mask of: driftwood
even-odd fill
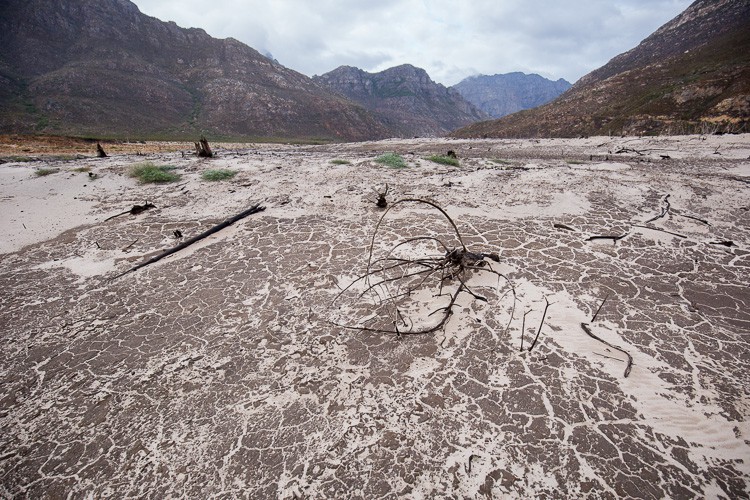
[[[566,230],[569,231],[577,231],[573,228],[565,224],[558,223],[554,223],[553,226],[553,228]]]
[[[581,323],[581,327],[587,335],[600,342],[626,355],[628,359],[624,373],[624,377],[627,378],[630,374],[633,362],[633,358],[628,352],[623,349],[616,346],[602,339],[594,334],[586,323]]]
[[[185,241],[182,243],[155,256],[111,278],[111,280],[114,280],[160,260],[185,248],[219,231],[252,214],[264,211],[266,208],[256,204],[250,208],[234,216],[198,235]]]

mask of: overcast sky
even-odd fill
[[[372,72],[407,63],[424,68],[435,81],[450,86],[471,75],[515,72],[536,73],[551,79],[564,78],[572,83],[585,74],[601,66],[613,57],[635,46],[644,38],[688,7],[692,0],[265,0],[134,0],[142,12],[165,21],[174,21],[182,27],[198,27],[219,38],[233,37],[264,53],[270,53],[282,64],[309,76],[325,73],[341,65],[350,65]]]

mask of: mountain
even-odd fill
[[[583,77],[568,91],[553,102],[534,109],[513,114],[499,120],[479,123],[459,130],[451,134],[457,137],[566,137],[586,135],[730,132],[750,131],[750,0],[698,0],[631,50],[615,57],[604,66]]]
[[[503,74],[470,76],[452,87],[462,95],[469,102],[493,118],[499,118],[519,111],[536,107],[551,101],[570,88],[571,84],[563,79],[553,81],[534,74],[529,75],[519,72]]]
[[[390,132],[364,108],[317,85],[309,78],[285,67],[234,39],[214,39],[201,29],[185,29],[142,14],[129,0],[1,0],[0,12],[0,131],[138,138],[192,138],[201,133],[220,138],[282,137],[360,140],[390,136]]]
[[[312,78],[318,83],[360,104],[372,112],[387,126],[401,137],[424,136],[439,136],[464,125],[488,118],[488,116],[465,100],[459,93],[431,80],[425,70],[406,64],[375,73],[369,73],[351,66],[342,66],[330,72]]]

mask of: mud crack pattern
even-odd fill
[[[750,346],[750,228],[747,160],[711,157],[712,148],[686,147],[675,140],[664,145],[690,152],[669,162],[639,157],[597,162],[604,149],[586,141],[567,150],[589,159],[571,164],[555,158],[552,146],[516,141],[342,145],[293,149],[269,146],[247,154],[225,152],[221,161],[253,178],[234,181],[235,213],[264,197],[269,208],[194,248],[112,282],[107,277],[132,265],[122,257],[142,258],[165,246],[174,229],[195,235],[233,212],[204,217],[214,195],[201,192],[198,160],[182,160],[182,168],[195,175],[189,194],[174,199],[173,210],[76,228],[56,238],[3,256],[0,266],[2,285],[0,377],[0,494],[5,497],[238,498],[538,497],[639,498],[748,497],[750,484]],[[507,333],[497,310],[478,301],[461,305],[444,330],[429,336],[400,337],[341,329],[332,323],[344,314],[355,323],[371,311],[365,300],[342,309],[330,304],[343,285],[364,269],[369,238],[379,217],[371,188],[386,182],[401,195],[429,197],[444,206],[457,223],[469,247],[500,253],[503,269],[516,287],[519,309]],[[421,210],[403,205],[388,228],[392,235],[441,234]],[[418,151],[407,170],[393,171],[370,161],[376,153],[362,148],[389,148]],[[419,158],[419,147],[455,149],[463,161],[460,169],[433,165]],[[624,356],[585,335],[581,323],[634,356],[632,374],[624,379]],[[110,259],[110,272],[81,275],[73,260]],[[541,320],[546,297],[551,304],[534,351],[519,350],[522,334],[527,348]],[[661,211],[667,193],[673,211],[658,220],[643,224]],[[130,157],[108,162],[111,172],[128,166]],[[96,211],[112,213],[112,203],[101,199]],[[156,199],[160,188],[133,187]],[[329,165],[337,156],[351,159],[352,165]],[[613,234],[626,236],[617,240],[588,238]],[[594,323],[590,320],[606,295],[607,300]],[[507,163],[490,161],[502,153]],[[525,333],[520,318],[528,311]]]

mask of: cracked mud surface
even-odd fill
[[[0,497],[235,498],[539,497],[637,498],[748,497],[750,489],[750,136],[713,138],[590,139],[571,141],[403,141],[300,147],[269,145],[247,150],[221,150],[217,160],[200,160],[173,153],[149,159],[177,166],[184,179],[175,185],[143,186],[117,174],[144,158],[125,156],[60,163],[61,172],[41,179],[32,176],[34,165],[8,164],[1,171],[5,255],[0,260],[0,428]],[[435,200],[452,216],[470,250],[499,253],[501,270],[516,287],[516,310],[509,327],[509,297],[459,303],[445,328],[431,335],[399,336],[344,329],[334,323],[367,325],[378,305],[367,298],[330,305],[343,286],[365,271],[370,238],[380,215],[373,190],[390,185],[389,200],[416,196]],[[383,242],[423,235],[451,239],[451,228],[432,211],[405,203],[390,211]],[[174,229],[189,238],[258,202],[268,208],[181,252],[111,282],[108,278],[176,243]],[[32,226],[30,209],[19,212],[35,182],[56,209],[44,214],[49,227],[67,204],[84,225],[37,230],[37,243],[22,248],[22,226]],[[372,161],[381,151],[403,153],[411,166],[397,171]],[[231,182],[206,183],[198,175],[206,168],[230,168],[240,172]],[[454,149],[462,162],[459,168],[431,163],[422,157]],[[624,355],[587,336],[581,325],[633,356],[632,372],[625,378]],[[158,207],[139,215],[102,220],[146,199]],[[527,350],[541,323],[546,298],[550,304],[535,349]],[[91,182],[72,169],[85,165],[101,177]],[[611,154],[626,145],[644,155]]]

